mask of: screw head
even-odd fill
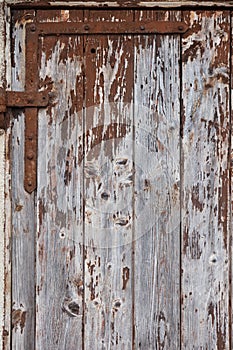
[[[85,25],[84,28],[87,32],[90,28],[89,25]]]
[[[140,26],[141,31],[142,30],[145,30],[145,26],[141,25],[143,26]]]
[[[179,31],[183,31],[184,27],[183,26],[179,26],[178,29]]]

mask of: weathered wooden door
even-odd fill
[[[12,327],[11,341],[5,343],[13,349],[31,350],[160,349],[231,349],[231,287],[230,180],[230,83],[230,58],[231,16],[229,11],[168,11],[164,12],[133,10],[38,10],[13,10],[12,24],[11,63],[9,82],[11,90],[26,91],[32,95],[24,109],[13,109],[11,114],[12,204]],[[51,92],[48,107],[39,108],[32,96],[39,91]]]

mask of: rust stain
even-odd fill
[[[19,326],[21,330],[21,334],[22,334],[25,326],[26,320],[26,311],[24,311],[20,309],[13,309],[12,312],[12,328],[16,330],[14,331],[17,331],[18,327]]]
[[[122,290],[125,290],[128,282],[129,280],[130,275],[130,271],[128,267],[124,267],[123,270],[122,278],[123,282]]]

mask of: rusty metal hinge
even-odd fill
[[[47,91],[37,92],[32,91],[28,92],[6,91],[2,89],[0,89],[0,113],[5,113],[8,107],[9,108],[17,108],[38,107],[46,107],[48,104],[49,98],[48,93]]]
[[[6,115],[7,108],[25,108],[25,158],[24,156],[25,168],[24,185],[25,189],[28,193],[32,193],[36,189],[37,181],[37,137],[38,139],[37,130],[37,108],[42,107],[46,107],[49,102],[49,95],[47,91],[38,92],[30,91],[19,92],[15,91],[5,91],[4,89],[0,89],[0,128],[6,129],[7,125],[7,113]]]

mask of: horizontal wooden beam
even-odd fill
[[[233,1],[189,1],[191,0],[183,1],[134,1],[125,1],[121,0],[115,1],[105,1],[101,0],[91,1],[78,1],[80,0],[72,1],[39,1],[11,0],[7,0],[6,3],[9,6],[17,8],[27,8],[34,7],[32,8],[65,7],[87,7],[106,8],[110,7],[123,8],[169,8],[196,7],[194,8],[203,7],[212,7],[233,8]]]

